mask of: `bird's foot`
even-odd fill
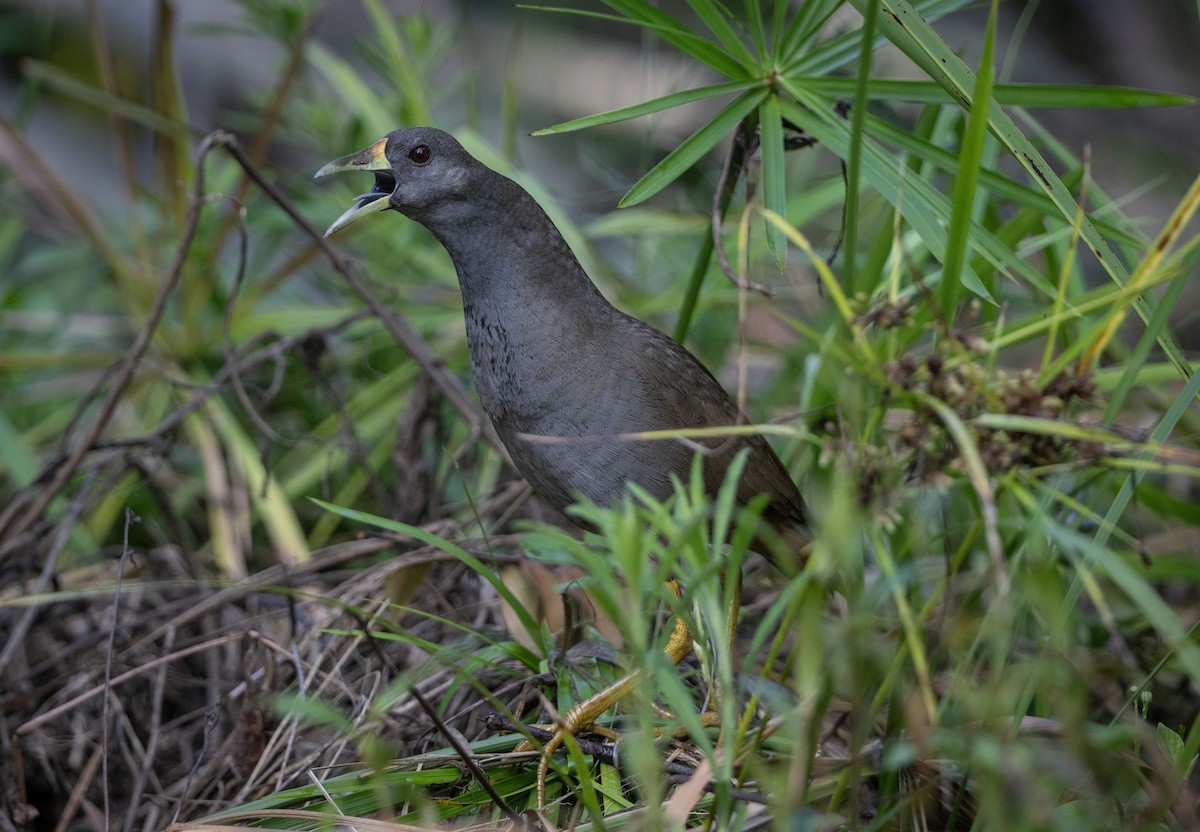
[[[554,753],[569,736],[573,737],[584,731],[588,730],[614,740],[618,738],[616,732],[594,725],[595,720],[624,697],[636,686],[642,675],[639,671],[627,675],[572,708],[558,720],[554,735],[542,746],[537,777],[537,806],[539,810],[546,807],[546,782],[550,762]],[[521,752],[534,750],[534,745],[526,739],[513,750]]]
[[[619,679],[614,683],[574,706],[558,720],[555,733],[542,747],[537,779],[537,806],[539,810],[545,809],[546,782],[550,761],[554,753],[569,736],[574,737],[588,728],[601,734],[594,725],[595,720],[633,690],[643,679],[644,671],[634,671]],[[676,618],[673,631],[664,650],[672,663],[676,665],[691,652],[693,644],[692,634],[682,618]],[[530,742],[524,740],[515,750],[528,751],[534,748]],[[678,585],[674,580],[668,582],[669,589],[678,597],[680,593]]]

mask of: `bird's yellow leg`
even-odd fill
[[[733,669],[735,673],[739,670],[737,663],[737,624],[740,612],[742,584],[741,574],[737,571],[732,578],[734,582],[730,605],[727,612],[726,627],[726,643],[729,659],[735,665]],[[712,676],[709,680],[709,695],[705,710],[700,716],[701,723],[705,728],[717,727],[722,723],[719,712],[721,687],[716,676],[717,672],[715,666],[707,668]],[[681,728],[676,736],[682,736],[687,733],[687,728]]]
[[[549,763],[553,754],[562,744],[568,735],[574,736],[591,726],[598,717],[635,689],[644,676],[644,671],[632,671],[604,689],[572,707],[558,721],[555,733],[543,746],[537,774],[537,804],[539,809],[545,808],[545,794]],[[675,617],[673,630],[664,649],[673,664],[678,664],[693,651],[693,634],[682,618]],[[667,587],[678,597],[682,594],[676,581],[670,580]],[[519,752],[532,750],[532,745],[525,740],[514,749]]]

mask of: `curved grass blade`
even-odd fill
[[[1124,409],[1126,401],[1136,384],[1139,376],[1149,357],[1153,347],[1159,338],[1161,331],[1169,327],[1171,317],[1176,308],[1183,291],[1189,283],[1184,272],[1171,281],[1161,298],[1158,307],[1125,364],[1120,378],[1110,394],[1103,418],[1104,424],[1113,424]]]
[[[1191,219],[1200,207],[1200,177],[1197,177],[1146,255],[1131,274],[1128,284],[1129,288],[1138,289],[1144,286],[1163,265],[1166,255],[1183,234]],[[1114,309],[1109,322],[1102,333],[1086,352],[1084,362],[1088,366],[1095,363],[1127,315],[1127,306]],[[1153,321],[1153,314],[1147,326]]]
[[[322,508],[346,518],[413,538],[453,556],[487,581],[511,607],[531,634],[537,633],[540,627],[504,582],[481,561],[465,549],[426,530],[412,525],[329,503],[310,496],[310,501]]]

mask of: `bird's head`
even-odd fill
[[[421,222],[439,204],[464,198],[468,175],[477,168],[484,168],[450,135],[434,128],[421,127],[393,131],[364,150],[337,159],[323,166],[316,174],[316,179],[347,171],[372,171],[375,176],[374,188],[356,198],[355,203],[325,231],[326,238],[364,216],[391,208]]]

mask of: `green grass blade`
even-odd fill
[[[1169,649],[1175,652],[1177,660],[1190,678],[1192,684],[1200,684],[1200,647],[1190,641],[1175,610],[1171,609],[1145,577],[1126,560],[1099,542],[1058,524],[1048,524],[1047,532],[1061,544],[1065,550],[1078,552],[1084,559],[1087,566],[1096,568],[1108,575],[1114,585],[1136,605],[1146,620],[1161,636]]]
[[[522,604],[501,579],[480,560],[460,546],[419,527],[352,509],[331,504],[319,499],[310,497],[310,501],[326,510],[355,521],[410,537],[453,556],[487,581],[520,618],[522,624],[530,634],[537,633],[540,628]]]
[[[1153,348],[1164,332],[1169,330],[1171,317],[1188,282],[1186,274],[1181,274],[1170,282],[1132,352],[1126,361],[1119,381],[1109,396],[1109,400],[1104,412],[1103,420],[1104,424],[1113,424],[1124,408],[1126,401],[1134,386]]]
[[[971,221],[974,210],[975,196],[987,130],[987,117],[991,99],[996,19],[996,0],[991,4],[981,60],[963,139],[954,186],[941,289],[942,314],[951,321],[959,294],[959,286],[967,249]]]
[[[857,291],[856,270],[858,247],[862,141],[872,71],[876,22],[879,5],[878,0],[874,0],[868,4],[864,17],[858,65],[853,91],[853,105],[850,115],[850,138],[849,151],[846,160],[846,187],[844,257],[844,280],[846,291],[852,295]]]
[[[810,2],[805,2],[795,14],[781,38],[780,44],[776,51],[777,56],[785,63],[793,61],[805,44],[814,38],[824,24],[835,11],[842,6],[842,0],[810,0]]]
[[[433,120],[423,79],[423,73],[406,48],[397,26],[397,18],[393,12],[385,8],[381,0],[364,0],[375,33],[383,47],[387,56],[391,79],[397,83],[402,93],[401,98],[404,114],[413,125],[433,124]]]
[[[392,116],[379,106],[379,97],[350,64],[335,55],[319,44],[313,43],[308,46],[308,60],[327,80],[336,93],[336,97],[348,111],[360,120],[369,134],[383,136],[393,129]]]
[[[906,0],[882,0],[885,12],[880,18],[880,27],[888,39],[965,106],[969,106],[974,83],[972,72]],[[1019,130],[1008,115],[997,105],[990,108],[989,125],[992,132],[1038,185],[1047,193],[1063,220],[1070,224],[1074,217],[1076,204],[1072,194],[1039,151]],[[1084,216],[1080,230],[1081,236],[1101,266],[1116,284],[1123,287],[1130,278],[1129,271],[1089,219]],[[1159,345],[1184,376],[1189,365],[1174,335],[1166,332]],[[1146,296],[1139,296],[1134,306],[1143,321],[1148,323],[1153,313],[1154,303]],[[849,0],[861,11],[866,0]]]
[[[1200,394],[1200,372],[1193,372],[1150,433],[1149,440],[1155,443],[1165,442],[1195,398]],[[1135,492],[1137,485],[1145,476],[1146,470],[1141,470],[1134,473],[1127,478],[1113,499],[1103,523],[1095,536],[1096,544],[1102,548],[1106,542],[1117,522],[1124,513]],[[1148,458],[1149,454],[1143,454],[1142,458]]]
[[[264,468],[260,453],[252,437],[246,433],[222,401],[214,400],[207,406],[206,411],[228,457],[238,465],[247,484],[247,493],[253,496],[253,505],[270,537],[277,556],[282,562],[299,563],[308,561],[311,554],[299,519],[291,502],[284,493],[275,475]]]

